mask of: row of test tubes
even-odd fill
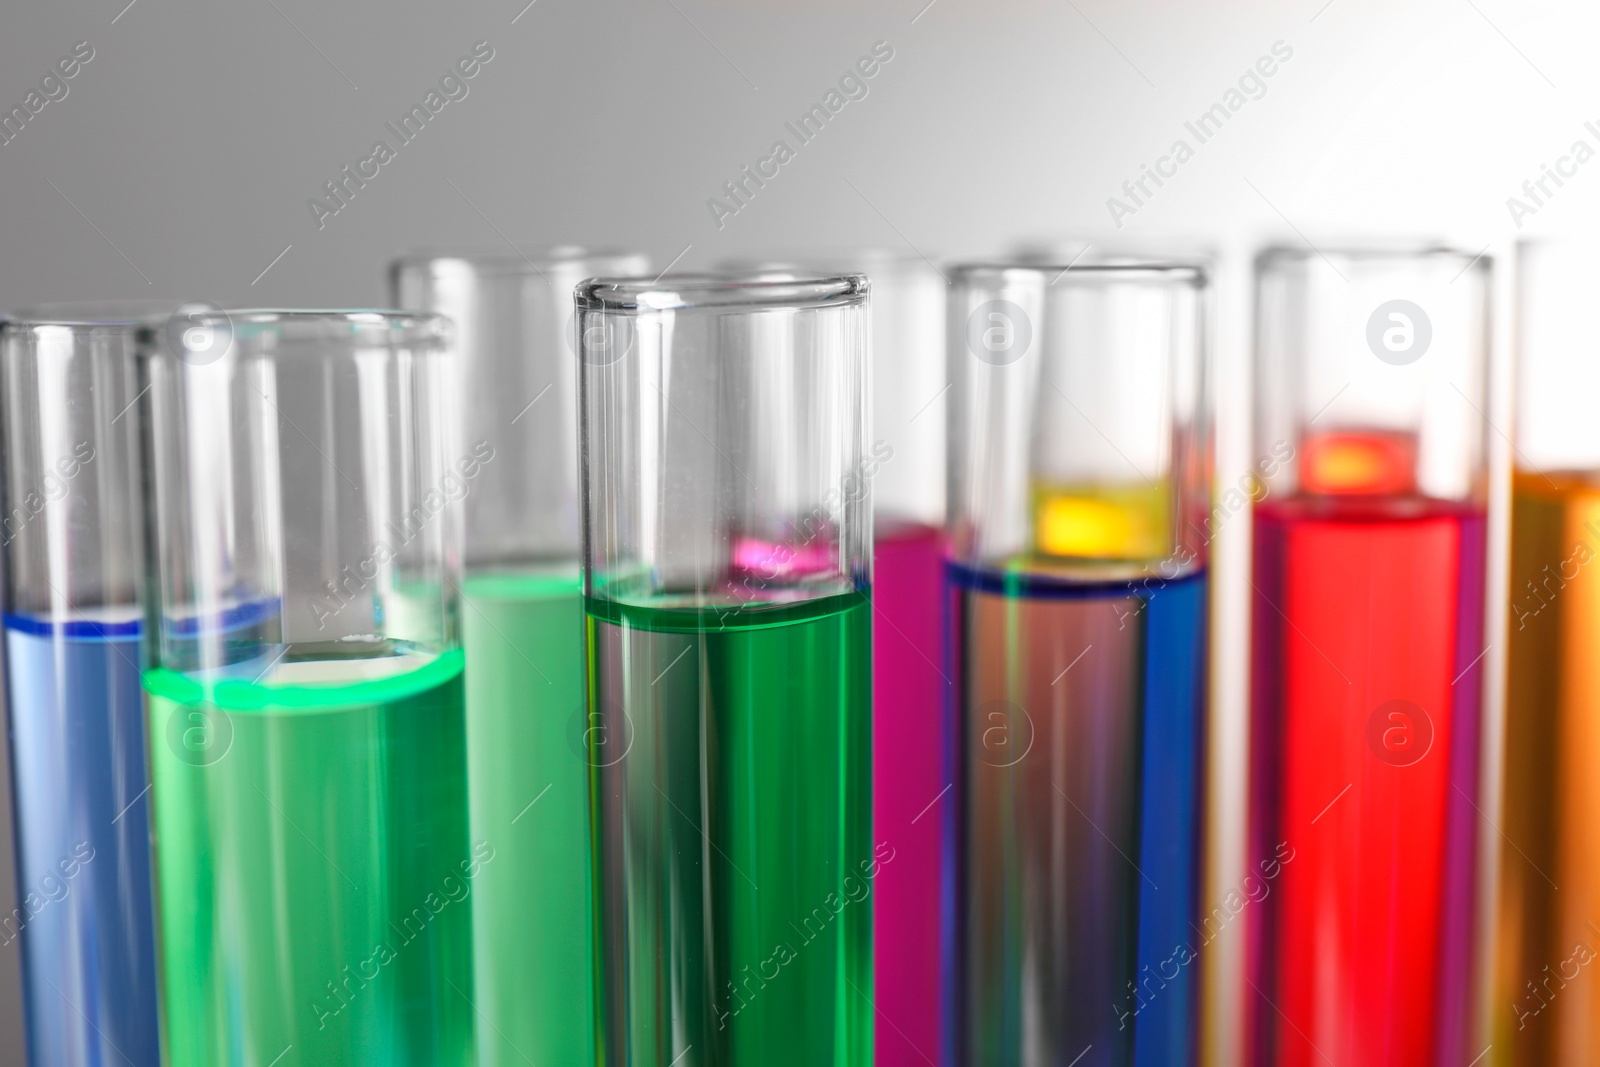
[[[1600,939],[1595,633],[1599,633],[1600,438],[1586,409],[1600,382],[1582,327],[1593,263],[1560,244],[1519,250],[1515,426],[1499,436],[1490,381],[1491,261],[1453,250],[1267,250],[1255,260],[1255,429],[1248,473],[1214,485],[1214,264],[1206,257],[1030,256],[950,266],[881,252],[749,261],[713,275],[651,275],[644,256],[576,250],[413,254],[391,268],[393,312],[226,311],[202,305],[45,307],[0,326],[5,664],[18,861],[18,907],[0,926],[22,953],[31,1064],[802,1065],[1188,1065],[1227,1057],[1254,1065],[1584,1064],[1600,1057],[1600,985],[1577,981]],[[1249,525],[1248,609],[1249,725],[1242,868],[1221,867],[1212,714],[1213,542],[1231,520]],[[1496,613],[1489,448],[1502,435],[1512,450],[1508,608]],[[1486,715],[1486,675],[1506,647],[1505,716]]]

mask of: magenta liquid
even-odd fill
[[[942,725],[947,684],[942,659],[942,533],[929,525],[878,523],[873,593],[874,793],[874,838],[895,848],[895,861],[883,866],[874,890],[876,1034],[877,1067],[923,1067],[939,1058],[940,947],[941,826],[949,797],[943,763]]]

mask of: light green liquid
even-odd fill
[[[568,573],[473,576],[464,584],[464,631],[469,665],[466,676],[472,838],[493,844],[497,858],[479,874],[473,893],[480,1061],[485,1066],[594,1064],[592,921],[587,766],[583,750],[583,611],[576,569]]]
[[[146,671],[163,1062],[170,1067],[399,1065],[465,1067],[473,1062],[472,875],[493,868],[492,843],[469,846],[461,652],[456,651],[377,679],[370,660],[281,665],[275,678],[303,680],[311,669],[320,674],[307,684],[216,683],[206,691],[189,676],[161,669]]]
[[[782,606],[718,609],[638,607],[597,600],[588,601],[591,701],[603,719],[591,734],[603,927],[604,1064],[617,1067],[868,1067],[873,1048],[872,887],[882,864],[893,860],[892,841],[874,847],[872,835],[871,608],[865,595],[850,593]]]

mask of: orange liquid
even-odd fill
[[[1415,493],[1416,437],[1409,433],[1368,431],[1352,432],[1331,431],[1307,436],[1301,446],[1301,489],[1305,493],[1331,495],[1394,495]]]
[[[1505,1065],[1600,1065],[1600,871],[1600,477],[1517,472],[1513,484],[1506,757],[1494,974],[1492,1060]]]

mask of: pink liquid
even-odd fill
[[[940,887],[943,876],[941,827],[950,798],[943,763],[942,726],[946,681],[942,655],[942,534],[930,526],[880,523],[875,548],[873,647],[874,733],[874,835],[895,850],[893,861],[883,865],[874,888],[876,1063],[881,1067],[922,1067],[939,1061],[940,931]]]

